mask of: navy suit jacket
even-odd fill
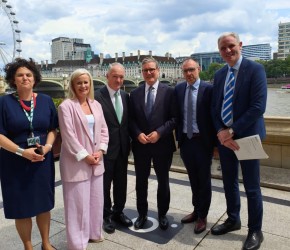
[[[203,142],[210,151],[214,146],[216,138],[216,133],[213,124],[211,115],[211,111],[212,93],[213,86],[203,81],[200,81],[200,85],[198,90],[196,108],[196,116],[198,128]],[[175,89],[175,93],[176,99],[178,106],[178,124],[176,132],[177,137],[178,145],[181,146],[183,142],[183,135],[182,137],[183,132],[184,108],[184,103],[187,84],[185,81],[176,85]]]
[[[233,123],[231,127],[233,128],[235,135],[235,139],[258,134],[262,140],[266,135],[265,126],[263,116],[266,108],[267,90],[267,83],[265,71],[262,65],[253,61],[243,58],[236,79],[233,101]],[[214,80],[212,111],[213,120],[215,125],[216,131],[218,131],[226,127],[223,122],[221,116],[222,105],[224,97],[224,88],[226,77],[228,70],[228,64],[215,73]]]
[[[143,84],[137,88],[133,90],[130,94],[130,130],[132,141],[132,148],[133,152],[137,152],[139,150],[140,154],[144,150],[144,146],[149,148],[160,154],[174,152],[176,149],[173,133],[176,125],[176,108],[174,94],[174,89],[165,84],[159,82],[157,93],[154,104],[150,120],[147,120],[145,113],[145,84]],[[148,134],[156,130],[160,135],[160,139],[156,143],[152,144],[148,144],[144,145],[139,142],[137,138],[140,133]]]
[[[123,106],[123,115],[122,120],[120,125],[110,96],[106,86],[95,92],[95,98],[102,106],[103,111],[108,128],[109,132],[109,142],[107,154],[103,156],[107,159],[112,160],[116,159],[120,151],[125,158],[129,155],[130,149],[129,124],[128,126],[129,120],[129,94],[122,90],[120,90],[121,97]]]

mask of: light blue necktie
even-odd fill
[[[231,127],[233,116],[233,107],[232,103],[233,101],[233,97],[235,85],[235,80],[234,69],[232,68],[230,68],[230,75],[226,85],[226,89],[225,92],[224,101],[222,109],[222,119],[225,125],[229,127],[230,125]]]
[[[119,91],[116,91],[114,95],[115,99],[115,109],[116,113],[119,123],[121,123],[122,119],[122,112],[120,100],[119,95],[120,95]]]
[[[191,139],[193,135],[193,117],[195,110],[194,111],[195,104],[192,102],[194,102],[193,97],[193,92],[195,89],[196,88],[192,85],[189,85],[188,90],[188,95],[187,108],[188,106],[187,113],[187,135],[188,139]]]
[[[153,95],[152,90],[153,92],[154,87],[150,86],[148,90],[147,96],[146,107],[146,115],[147,119],[149,119],[152,111],[154,101],[153,99]]]

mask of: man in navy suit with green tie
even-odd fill
[[[250,250],[259,249],[260,245],[263,240],[262,227],[263,210],[262,197],[260,186],[260,167],[259,160],[248,160],[238,161],[234,151],[240,149],[234,139],[237,139],[258,134],[262,140],[266,134],[263,115],[266,107],[267,91],[267,86],[265,70],[262,65],[244,58],[241,54],[242,44],[237,33],[229,32],[221,35],[218,40],[218,46],[220,54],[227,64],[215,74],[214,79],[212,114],[219,142],[218,147],[221,164],[225,194],[227,206],[227,213],[228,217],[225,222],[212,228],[211,232],[215,235],[221,235],[241,228],[240,211],[240,198],[238,176],[238,167],[240,163],[243,177],[243,182],[247,198],[248,208],[248,236],[243,246],[243,250]]]

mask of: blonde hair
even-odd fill
[[[93,79],[90,73],[86,69],[80,68],[78,69],[77,69],[72,73],[70,77],[68,89],[68,93],[67,98],[71,99],[75,99],[77,98],[72,85],[73,85],[73,81],[78,77],[85,74],[89,76],[90,86],[90,90],[88,95],[89,99],[94,100],[94,86]]]

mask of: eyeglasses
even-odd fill
[[[183,73],[188,73],[186,72],[192,73],[197,69],[195,68],[186,68],[188,69],[183,69]]]
[[[150,68],[148,69],[142,69],[142,72],[145,73],[154,73],[156,69],[157,68]]]

